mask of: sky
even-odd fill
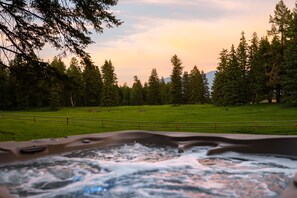
[[[229,49],[233,43],[237,47],[241,36],[241,32],[244,31],[247,40],[249,41],[254,31],[257,32],[259,37],[265,36],[267,31],[271,26],[269,23],[269,15],[273,14],[275,6],[280,0],[189,0],[185,1],[179,0],[119,0],[118,5],[111,8],[115,15],[124,22],[121,26],[111,29],[106,29],[103,34],[94,34],[92,37],[95,42],[86,49],[90,54],[95,64],[100,67],[103,65],[105,60],[111,60],[115,68],[119,85],[123,85],[125,81],[130,87],[133,83],[133,76],[137,75],[142,83],[147,82],[152,69],[156,67],[159,77],[167,77],[171,75],[172,67],[170,60],[172,56],[176,54],[183,62],[184,71],[190,72],[195,65],[201,70],[207,72],[215,70],[217,66],[219,53],[224,48]],[[294,7],[295,0],[283,0],[290,9]],[[55,55],[55,51],[47,54],[47,56],[50,60]],[[66,64],[69,63],[70,56],[64,60]]]

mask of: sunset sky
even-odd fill
[[[131,86],[133,82],[133,76],[136,75],[140,78],[142,83],[147,81],[152,69],[156,67],[159,77],[167,77],[171,75],[172,66],[170,60],[175,53],[182,60],[185,71],[190,71],[196,64],[199,69],[208,72],[216,69],[218,61],[218,55],[222,48],[230,48],[231,44],[238,45],[241,32],[244,31],[246,35],[246,39],[250,40],[253,32],[257,32],[259,37],[266,35],[266,31],[270,28],[269,19],[269,15],[273,13],[275,6],[280,0],[191,0],[187,1],[177,0],[119,0],[118,5],[112,8],[113,12],[124,22],[120,27],[106,30],[102,35],[96,34],[92,36],[95,42],[86,49],[91,55],[93,60],[97,66],[103,65],[105,59],[111,60],[115,67],[115,71],[120,85],[126,82]],[[290,9],[294,7],[295,0],[283,0]],[[55,56],[54,52],[50,56]]]

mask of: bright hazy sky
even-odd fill
[[[112,61],[118,78],[119,86],[126,82],[131,86],[133,82],[133,76],[136,75],[140,78],[142,83],[147,81],[152,69],[156,67],[159,77],[167,77],[171,75],[172,66],[170,60],[175,53],[183,61],[184,71],[190,71],[196,64],[199,69],[208,72],[216,69],[218,61],[218,56],[222,48],[230,48],[232,44],[238,45],[242,30],[244,31],[247,40],[250,40],[253,32],[257,32],[259,37],[266,35],[266,30],[270,29],[269,19],[269,15],[273,14],[275,6],[280,0],[190,0],[186,1],[180,0],[119,0],[118,5],[112,8],[113,12],[124,22],[120,27],[106,30],[102,35],[97,34],[93,35],[95,43],[88,47],[87,49],[96,65],[101,67],[106,59]],[[295,0],[283,0],[290,9],[294,7]],[[53,51],[47,58],[57,55]]]

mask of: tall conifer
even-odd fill
[[[171,103],[175,105],[184,103],[183,102],[182,91],[182,71],[183,69],[181,60],[176,56],[178,55],[174,55],[171,59],[171,62],[173,66],[173,68],[171,76]]]

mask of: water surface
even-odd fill
[[[229,152],[221,155],[207,156],[207,150],[211,147],[194,147],[184,153],[178,153],[177,148],[167,146],[145,145],[136,143],[97,149],[93,149],[78,151],[57,156],[52,156],[19,164],[11,164],[0,167],[0,186],[7,186],[13,195],[21,197],[125,197],[175,197],[179,198],[194,197],[279,197],[282,192],[288,185],[293,176],[297,171],[297,161],[288,158],[265,155],[244,154]]]

